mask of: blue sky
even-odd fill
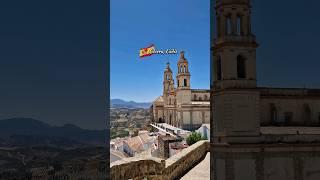
[[[118,98],[140,102],[151,101],[162,93],[163,72],[167,61],[169,61],[175,77],[176,71],[176,64],[180,54],[172,55],[155,55],[143,58],[139,58],[139,49],[147,46],[152,43],[158,49],[176,48],[178,51],[185,50],[185,55],[189,62],[189,69],[191,73],[191,88],[209,89],[210,79],[209,73],[210,71],[210,49],[209,51],[210,43],[210,13],[209,0],[203,0],[199,1],[191,0],[175,0],[177,1],[165,0],[152,2],[147,0],[131,1],[133,0],[111,0],[110,35],[111,39],[110,44],[111,49],[110,53],[110,82],[111,80],[110,95],[111,98]]]

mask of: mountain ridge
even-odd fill
[[[107,130],[91,130],[83,129],[73,124],[66,124],[62,126],[53,126],[41,121],[31,118],[11,118],[9,119],[4,119],[0,120],[0,139],[4,139],[3,144],[18,145],[16,144],[29,145],[40,144],[49,142],[52,143],[65,144],[65,142],[74,142],[74,144],[105,144],[106,139],[106,135],[108,134]]]
[[[146,109],[150,107],[152,103],[150,102],[139,102],[131,101],[133,100],[128,101],[121,99],[110,99],[110,103],[111,107],[116,108],[142,108]]]

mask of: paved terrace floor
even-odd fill
[[[205,159],[203,160],[186,174],[180,179],[182,180],[209,180],[210,178],[210,153],[209,151],[206,155]]]

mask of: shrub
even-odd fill
[[[186,141],[189,146],[190,146],[195,143],[203,139],[200,133],[196,132],[192,132],[187,138]]]

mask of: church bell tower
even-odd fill
[[[180,53],[180,57],[177,64],[178,72],[176,79],[177,78],[178,85],[177,86],[178,89],[190,89],[190,75],[188,66],[188,62],[184,55],[184,51],[181,51]]]
[[[189,65],[187,60],[185,57],[185,52],[181,50],[180,55],[177,65],[178,73],[176,77],[177,83],[177,95],[176,93],[178,105],[183,104],[189,104],[191,101],[190,77],[191,77],[189,70]]]
[[[251,30],[251,9],[250,0],[216,0],[215,9],[216,22],[214,26],[215,28],[215,35],[213,51],[214,61],[214,89],[243,88],[256,88],[256,49],[258,45]]]
[[[212,92],[213,99],[212,104],[213,111],[212,122],[214,130],[213,137],[214,142],[241,142],[242,137],[247,140],[255,141],[260,132],[259,105],[259,92],[256,88],[256,49],[258,45],[251,30],[251,9],[250,0],[215,0],[215,21],[214,28],[215,38],[213,42],[212,51],[214,75],[214,82]]]
[[[172,70],[171,70],[169,62],[168,62],[164,72],[163,89],[163,97],[165,98],[169,95],[172,90],[174,90],[174,82],[172,76]]]

